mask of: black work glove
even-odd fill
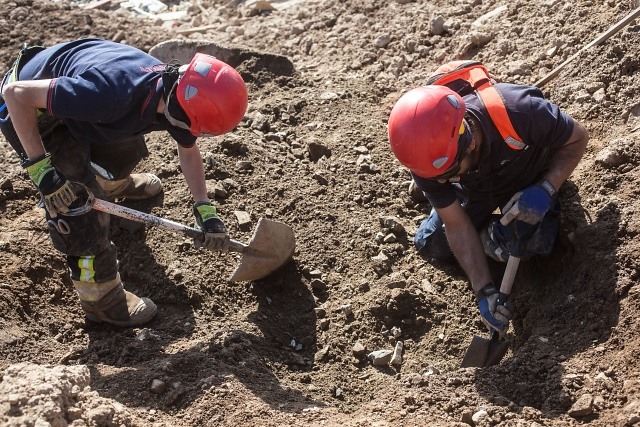
[[[41,158],[31,161],[24,162],[23,165],[26,169],[31,179],[36,185],[43,197],[45,207],[51,217],[53,218],[57,217],[58,213],[67,213],[71,204],[78,198],[70,182],[58,171],[52,166],[50,154],[47,153]]]
[[[482,321],[490,330],[494,330],[498,332],[502,335],[508,331],[509,323],[513,316],[514,307],[507,295],[500,292],[491,281],[476,293],[476,297]]]
[[[197,225],[204,233],[202,237],[195,238],[194,243],[196,248],[203,247],[207,249],[224,252],[228,252],[229,242],[229,238],[226,227],[218,215],[215,207],[208,200],[194,203],[193,210]]]

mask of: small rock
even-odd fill
[[[401,365],[402,363],[403,342],[399,340],[396,344],[390,363],[394,365]]]
[[[245,211],[235,211],[233,212],[235,216],[239,226],[242,229],[249,229],[251,226],[251,218],[250,214]]]
[[[577,418],[587,416],[593,414],[593,403],[594,397],[590,394],[584,394],[578,399],[568,411],[568,415],[574,418]]]
[[[366,347],[359,341],[357,341],[352,348],[352,352],[355,357],[359,358],[363,357],[366,353]]]
[[[167,383],[159,379],[154,379],[152,382],[150,389],[152,393],[159,394],[163,393],[167,388]]]
[[[389,364],[393,355],[393,351],[389,350],[377,350],[368,354],[367,357],[373,364],[377,366],[381,365],[385,365]]]
[[[324,281],[323,281],[319,279],[313,279],[311,282],[311,286],[313,290],[317,293],[322,293],[326,291],[327,287],[327,286]]]
[[[482,409],[473,414],[472,417],[471,417],[474,424],[475,425],[479,423],[482,419],[488,416],[488,412],[486,410]]]

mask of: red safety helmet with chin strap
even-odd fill
[[[243,118],[247,108],[248,98],[245,82],[237,71],[228,64],[213,57],[202,53],[196,53],[187,68],[181,76],[175,89],[178,102],[186,114],[190,121],[189,131],[196,136],[201,136],[205,134],[218,135],[231,131]]]
[[[388,136],[391,147],[397,159],[406,167],[417,175],[426,178],[433,178],[445,172],[455,162],[459,152],[459,138],[464,129],[462,125],[466,109],[464,102],[460,95],[445,86],[431,85],[413,89],[404,94],[396,103],[391,111],[388,123]]]

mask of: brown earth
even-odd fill
[[[210,189],[223,185],[228,194],[215,198],[235,240],[248,241],[252,230],[240,229],[233,211],[249,211],[255,227],[258,217],[269,217],[290,224],[298,239],[293,261],[266,279],[250,283],[228,282],[238,257],[194,250],[189,240],[167,232],[113,220],[113,240],[118,246],[122,277],[131,291],[154,299],[161,314],[144,329],[125,330],[85,323],[61,256],[50,244],[35,192],[5,141],[1,141],[0,246],[0,370],[22,361],[46,365],[87,365],[90,387],[102,397],[124,405],[129,425],[221,426],[256,425],[392,426],[473,424],[514,426],[637,425],[640,418],[640,291],[638,276],[640,218],[636,200],[640,191],[640,25],[634,21],[604,43],[584,51],[544,88],[546,95],[588,128],[591,139],[585,158],[560,192],[564,229],[574,242],[558,246],[551,257],[522,262],[512,294],[517,308],[510,352],[500,366],[484,369],[458,368],[472,335],[483,332],[467,280],[459,267],[421,258],[413,249],[412,236],[430,206],[409,199],[407,173],[393,158],[386,139],[386,117],[401,92],[421,84],[438,64],[449,59],[470,58],[483,61],[499,80],[532,84],[638,6],[633,1],[545,0],[504,2],[481,0],[386,1],[382,0],[337,1],[306,0],[277,11],[258,13],[242,1],[196,0],[189,10],[192,20],[161,26],[156,21],[135,18],[113,1],[110,10],[84,10],[77,5],[40,0],[7,0],[0,3],[0,64],[7,70],[22,43],[47,44],[91,35],[113,39],[147,50],[167,39],[209,40],[225,46],[281,55],[262,62],[258,53],[245,55],[237,66],[249,84],[250,106],[246,118],[232,134],[199,142],[202,153],[213,159],[206,172]],[[149,135],[150,156],[139,168],[160,175],[166,188],[162,199],[126,205],[191,225],[190,196],[179,170],[175,147],[167,134]],[[366,352],[393,348],[397,340],[404,342],[403,365],[376,367],[353,349],[358,341]],[[389,217],[398,222],[395,242],[382,243],[379,235],[389,234]],[[160,394],[150,391],[154,378],[169,384]],[[180,31],[204,24],[210,29],[199,33]],[[502,12],[473,25],[478,18],[495,10]],[[113,425],[113,420],[95,419],[93,425]],[[497,280],[504,267],[494,264]]]

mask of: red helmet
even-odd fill
[[[460,95],[445,86],[430,85],[411,90],[403,95],[396,103],[391,111],[388,123],[388,136],[391,147],[397,159],[406,167],[417,175],[426,178],[432,178],[443,173],[455,162],[459,148],[458,140],[463,129],[462,124],[466,109],[464,102]]]
[[[204,134],[220,135],[230,131],[237,126],[244,116],[247,108],[248,98],[245,82],[237,71],[226,63],[206,54],[196,53],[177,84],[176,93],[177,100],[189,119],[190,123],[189,131],[196,136]]]

